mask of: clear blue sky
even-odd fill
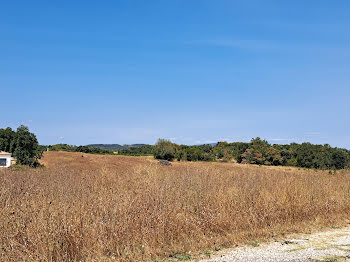
[[[310,142],[350,148],[350,1],[297,0],[289,1],[178,0],[70,1],[2,1],[0,11],[0,84],[2,116],[0,120],[0,127],[27,125],[37,134],[40,144],[66,143],[73,144],[108,143],[155,143],[158,138],[168,138],[177,143],[196,144],[225,140],[232,141],[248,141],[253,137],[259,136],[273,143]]]

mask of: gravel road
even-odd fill
[[[294,239],[288,239],[259,245],[253,244],[257,247],[249,246],[240,247],[207,260],[201,260],[200,262],[260,262],[307,262],[326,261],[330,262],[341,261],[350,261],[350,227],[345,227],[347,228],[336,229],[324,232],[300,236]]]

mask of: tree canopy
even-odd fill
[[[157,159],[161,159],[170,161],[174,159],[175,157],[176,149],[176,145],[169,141],[170,140],[163,139],[159,139],[157,143],[154,148],[154,157]]]
[[[39,147],[39,144],[35,135],[29,131],[28,127],[22,125],[18,127],[16,132],[9,128],[4,129],[0,129],[0,150],[8,152],[12,154],[17,160],[17,164],[26,165],[33,167],[39,166],[38,158],[39,160],[42,156],[42,152]]]

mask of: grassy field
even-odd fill
[[[78,153],[56,152],[47,152],[41,161],[47,168],[33,169],[12,169],[0,170],[0,261],[160,261],[170,259],[186,259],[200,252],[216,250],[242,243],[253,243],[285,234],[344,223],[350,214],[350,171],[339,171],[335,174],[326,171],[300,170],[294,168],[251,166],[228,163],[175,163],[169,167],[161,167],[150,157],[139,157],[88,155]]]

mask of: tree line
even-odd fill
[[[96,147],[88,146],[79,146],[64,144],[55,144],[57,145],[40,146],[43,151],[47,151],[45,150],[52,151],[60,151],[73,152],[77,152],[93,154],[114,154],[112,150],[109,150]]]
[[[118,150],[118,154],[122,155],[137,156],[152,156],[153,154],[154,146],[152,145],[145,145],[137,147],[132,147],[125,149]]]
[[[119,155],[140,156],[148,156],[153,155],[155,159],[174,161],[172,160],[183,161],[234,161],[238,163],[277,166],[291,166],[307,168],[324,169],[342,169],[350,167],[350,151],[346,149],[333,147],[327,144],[323,145],[316,145],[309,143],[303,143],[301,144],[293,143],[286,145],[275,144],[271,145],[267,141],[257,137],[248,142],[235,142],[231,143],[225,142],[219,142],[213,146],[208,144],[192,146],[184,145],[178,145],[166,139],[159,139],[156,145],[144,145],[140,147],[133,147],[117,151]],[[51,151],[60,151],[79,152],[97,154],[114,154],[113,150],[107,150],[99,148],[87,146],[75,146],[64,144],[57,144],[59,145],[45,146]]]
[[[293,143],[286,145],[270,144],[265,140],[258,138],[252,139],[249,143],[237,142],[232,143],[222,142],[218,142],[215,146],[207,145],[191,146],[174,144],[168,140],[163,139],[159,139],[153,150],[153,154],[156,159],[162,159],[171,161],[175,159],[179,161],[214,161],[218,160],[225,161],[229,161],[233,160],[239,163],[246,164],[251,164],[277,166],[291,166],[307,168],[324,169],[342,169],[350,167],[350,151],[346,149],[333,147],[327,144],[323,145],[316,145],[309,143],[303,143],[301,144]]]
[[[155,159],[174,161],[235,161],[238,163],[277,166],[292,166],[305,168],[324,169],[339,169],[350,168],[350,151],[342,148],[332,147],[328,144],[322,145],[317,145],[309,143],[281,145],[275,144],[271,145],[267,141],[258,137],[253,139],[249,143],[241,142],[236,142],[232,143],[224,142],[219,142],[214,146],[207,144],[194,146],[182,145],[178,145],[166,139],[159,139],[156,145],[146,145],[139,147],[132,147],[127,149],[119,150],[118,154],[138,156],[147,155],[153,155]],[[114,154],[113,150],[108,150],[100,148],[88,146],[77,146],[65,144],[61,144],[45,146],[40,146],[35,135],[29,131],[28,127],[22,125],[15,131],[10,128],[0,129],[0,150],[11,153],[17,160],[17,164],[26,165],[33,167],[39,166],[39,161],[44,150],[76,152],[96,154]]]

